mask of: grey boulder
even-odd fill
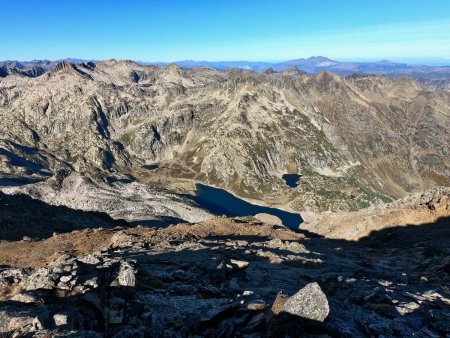
[[[329,313],[329,306],[327,298],[317,283],[310,283],[288,299],[284,305],[283,312],[298,316],[304,318],[322,322],[325,320]]]

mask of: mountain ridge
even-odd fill
[[[410,64],[403,62],[395,62],[387,60],[359,62],[345,61],[336,61],[326,57],[320,56],[311,56],[313,57],[295,59],[279,62],[251,61],[207,61],[183,60],[171,62],[155,62],[133,61],[139,64],[144,65],[167,66],[172,63],[188,69],[200,67],[208,67],[220,70],[224,70],[232,68],[241,68],[261,72],[271,68],[279,73],[289,67],[296,67],[300,70],[309,73],[316,73],[327,70],[342,76],[347,76],[355,73],[362,74],[372,74],[396,76],[409,76],[417,78],[444,78],[450,76],[450,65],[445,66]],[[8,69],[17,73],[26,69],[31,69],[39,67],[45,70],[49,70],[55,67],[59,63],[65,61],[72,63],[94,62],[94,60],[88,60],[70,58],[53,61],[45,60],[19,61],[0,61],[0,69],[8,73]]]
[[[288,207],[294,210],[311,212],[355,210],[438,185],[449,185],[450,167],[449,130],[450,93],[430,90],[411,78],[393,78],[375,75],[342,77],[326,71],[311,76],[295,69],[279,73],[258,73],[241,69],[219,71],[208,68],[185,69],[173,64],[166,67],[140,65],[134,62],[109,60],[103,62],[71,64],[67,62],[35,79],[11,74],[0,81],[2,172],[9,175],[26,172],[45,179],[48,171],[55,172],[61,167],[80,172],[91,172],[102,177],[129,175],[144,182],[172,185],[176,188],[199,182],[225,188],[242,197]],[[285,173],[302,174],[300,185],[294,189],[287,187],[282,177]],[[148,164],[157,165],[155,170],[144,169]]]

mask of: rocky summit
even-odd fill
[[[175,64],[165,66],[143,65],[130,61],[38,62],[32,65],[7,62],[0,69],[0,337],[416,337],[450,337],[450,94],[445,78],[427,79],[361,74],[341,76],[325,71],[310,75],[292,66],[258,72],[233,68],[222,70],[205,67],[182,68]]]

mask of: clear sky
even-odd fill
[[[74,58],[95,59],[129,59],[145,61],[206,60],[263,60],[274,61],[321,55],[337,59],[450,59],[450,0],[238,0],[141,0],[0,0],[0,28],[2,32],[0,42],[0,60],[13,59],[17,60]]]

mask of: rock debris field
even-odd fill
[[[29,238],[0,242],[0,250],[3,264],[0,268],[0,331],[8,337],[295,337],[386,337],[393,336],[444,337],[450,333],[450,259],[448,245],[440,238],[450,235],[447,218],[436,224],[390,229],[354,242],[327,239],[310,233],[294,232],[282,226],[263,223],[251,217],[234,219],[220,217],[194,224],[180,224],[157,230],[140,226],[132,228],[123,227],[77,230],[38,240]]]

